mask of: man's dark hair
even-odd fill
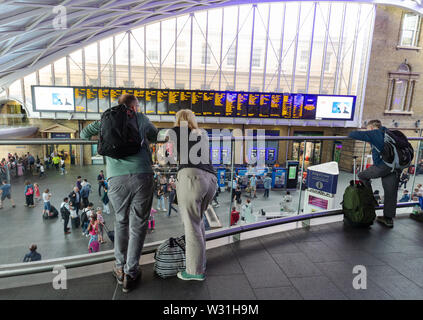
[[[134,95],[130,94],[124,94],[119,97],[118,102],[120,104],[124,104],[128,107],[130,107],[133,103],[137,102],[137,98]]]
[[[70,198],[66,197],[62,200],[65,202],[67,202],[69,199]]]
[[[36,251],[37,247],[37,245],[36,244],[32,244],[29,249],[30,249],[31,253],[32,252]]]
[[[91,201],[88,205],[88,207],[90,207],[94,206],[92,202]]]
[[[380,128],[382,125],[381,121],[376,119],[374,120],[370,120],[367,124],[367,126],[372,126],[378,128]]]
[[[83,177],[79,176],[78,175],[77,179],[81,179]]]

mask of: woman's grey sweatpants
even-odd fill
[[[189,274],[200,275],[205,273],[206,263],[205,229],[203,219],[204,213],[211,202],[216,191],[217,179],[215,175],[203,170],[195,168],[184,168],[178,172],[176,185],[177,199],[179,209],[184,226],[186,246],[186,272]]]

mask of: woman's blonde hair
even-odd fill
[[[196,120],[195,115],[191,110],[187,109],[182,109],[176,113],[175,127],[179,127],[181,126],[181,122],[187,122],[188,124],[188,128],[192,130],[198,129],[198,125]]]

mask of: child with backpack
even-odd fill
[[[26,201],[25,206],[28,207],[33,208],[35,207],[34,202],[34,187],[29,180],[26,180],[25,183],[25,188],[24,192]]]
[[[94,213],[91,216],[90,223],[88,227],[88,231],[90,236],[90,239],[88,245],[88,252],[90,253],[97,252],[99,251],[98,232],[98,226],[97,215],[98,214]]]

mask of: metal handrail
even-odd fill
[[[0,266],[0,278],[5,278],[15,276],[20,276],[45,272],[51,272],[55,266],[61,265],[68,269],[115,261],[113,249],[99,253],[54,259],[43,261],[29,263],[23,263]],[[233,235],[279,225],[302,221],[339,215],[343,214],[342,209],[334,209],[315,213],[299,215],[281,218],[277,218],[251,224],[225,228],[217,231],[206,234],[206,242]],[[142,252],[143,255],[153,253],[162,242],[156,242],[145,245]],[[409,202],[405,203],[398,203],[397,208],[411,207],[420,204],[417,202]],[[380,205],[374,209],[379,210],[383,209],[383,205]]]
[[[259,140],[276,141],[283,141],[287,140],[298,141],[303,141],[305,140],[310,141],[319,140],[317,141],[326,140],[354,140],[347,136],[265,136],[229,136],[221,135],[216,137],[210,137],[210,140],[238,141],[255,141]],[[98,140],[70,139],[58,139],[36,138],[29,139],[0,139],[0,145],[52,145],[57,144],[64,145],[68,144],[83,145],[91,145],[98,144]],[[423,137],[408,137],[408,140],[413,141],[422,141]]]

